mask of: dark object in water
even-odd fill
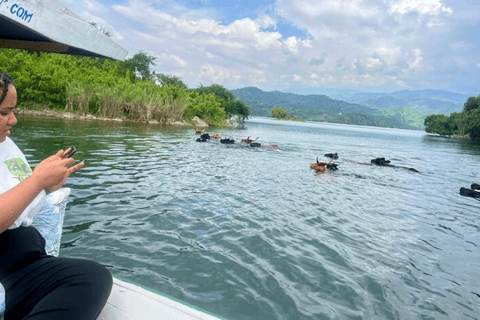
[[[253,142],[249,144],[251,145],[249,146],[254,147],[259,147],[262,145],[259,143]]]
[[[210,139],[210,135],[207,133],[203,134],[200,136],[200,138],[205,140]]]
[[[207,140],[202,138],[198,138],[197,137],[196,142],[207,142]]]
[[[326,154],[323,156],[331,158],[332,159],[337,159],[339,158],[337,153],[330,153]]]
[[[327,169],[332,170],[338,170],[338,165],[334,163],[328,163],[326,167]]]
[[[376,158],[371,160],[371,164],[373,164],[381,166],[391,166],[388,164],[392,161],[388,160],[384,159],[386,158]]]
[[[338,170],[337,164],[336,164],[329,162],[330,163],[324,162],[319,162],[317,156],[316,162],[311,164],[310,167],[310,168],[315,170],[317,172],[322,172],[322,173],[327,171],[327,169],[330,170]]]
[[[384,166],[400,168],[406,169],[413,172],[417,172],[418,173],[419,171],[413,168],[404,167],[400,166],[395,166],[390,164],[391,161],[384,158],[377,158],[371,160],[371,164],[374,164],[380,166]]]
[[[471,186],[471,189],[464,188],[460,188],[460,195],[475,198],[480,198],[480,185],[475,183],[474,182]]]
[[[475,191],[477,190],[468,189],[463,187],[461,188],[460,189],[460,195],[465,196],[471,197],[474,198],[480,198],[480,191]]]
[[[224,138],[226,139],[222,139],[219,141],[223,144],[234,144],[235,142],[235,140],[233,139]]]
[[[250,139],[249,136],[245,139],[240,140],[245,143],[249,144],[255,140]]]

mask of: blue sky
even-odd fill
[[[129,51],[129,57],[142,50],[158,59],[154,71],[180,76],[190,88],[217,83],[231,89],[253,86],[269,91],[290,88],[343,88],[373,91],[440,89],[478,95],[480,91],[480,1],[472,0],[234,0],[227,1],[219,0],[60,0],[68,7],[88,22],[95,22],[112,32],[114,39]]]

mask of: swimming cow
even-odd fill
[[[208,133],[204,133],[206,134],[201,134],[200,138],[198,138],[197,137],[196,142],[206,142],[209,138],[210,140],[210,137]]]
[[[388,160],[384,159],[386,158],[376,158],[371,160],[371,164],[374,164],[380,166],[393,166],[388,164],[392,161]]]
[[[330,162],[319,162],[317,156],[316,162],[311,164],[309,168],[313,169],[318,172],[322,172],[322,173],[328,170],[338,170],[338,165]]]
[[[222,139],[219,141],[223,144],[234,144],[235,142],[235,140],[233,139],[224,138],[226,139]]]
[[[470,189],[464,188],[462,187],[460,190],[460,195],[475,198],[480,198],[480,185],[475,183],[473,183]]]
[[[241,139],[242,142],[245,143],[249,144],[255,141],[256,139],[254,140],[250,139],[249,136],[245,139]]]
[[[413,168],[411,168],[400,166],[391,165],[390,163],[391,161],[384,158],[377,158],[371,160],[371,164],[377,165],[380,166],[384,166],[400,168],[406,169],[413,172],[419,172],[419,171]]]
[[[331,158],[332,159],[337,159],[339,158],[337,153],[330,153],[326,154],[323,156]]]

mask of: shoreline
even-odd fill
[[[157,125],[161,125],[158,121],[154,120],[148,121],[137,121],[125,119],[117,118],[110,118],[98,117],[90,114],[84,115],[77,114],[68,112],[62,112],[46,108],[42,110],[26,109],[19,109],[17,113],[18,115],[22,115],[38,117],[55,118],[59,119],[82,120],[112,121],[113,122],[138,123],[150,124]],[[205,128],[210,126],[206,122],[196,116],[192,120],[196,122],[196,125],[188,122],[186,120],[173,122],[165,124],[163,125],[170,126],[175,126],[190,127],[194,128],[199,127],[203,127]]]

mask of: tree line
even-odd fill
[[[304,120],[298,117],[293,116],[289,114],[287,114],[286,110],[283,108],[275,107],[271,109],[271,116],[274,118],[282,120],[286,120],[303,122]]]
[[[175,76],[152,71],[156,58],[141,51],[125,61],[115,61],[108,59],[64,55],[53,53],[8,49],[0,49],[0,61],[1,71],[11,75],[17,88],[19,108],[37,108],[47,106],[61,112],[66,111],[85,115],[89,114],[109,118],[120,118],[135,121],[157,121],[163,124],[184,120],[193,123],[192,118],[197,116],[210,125],[219,126],[225,125],[227,119],[233,118],[242,125],[249,115],[248,107],[223,86],[216,84],[189,89],[182,79]]]
[[[476,97],[469,97],[465,103],[461,112],[453,112],[448,116],[441,114],[433,114],[426,117],[424,123],[426,132],[438,134],[444,136],[452,136],[469,137],[475,141],[480,141],[480,95]]]

